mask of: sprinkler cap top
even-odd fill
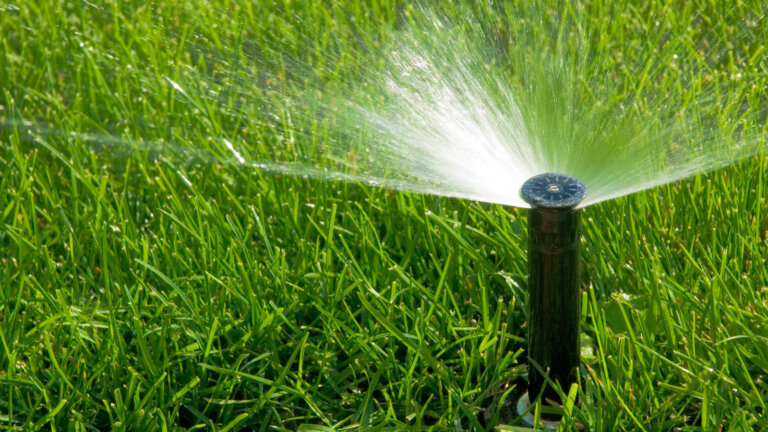
[[[562,174],[552,173],[544,173],[533,177],[527,180],[523,185],[521,191],[522,198],[533,207],[540,208],[572,208],[579,204],[584,198],[586,194],[586,187],[584,183],[574,177]]]

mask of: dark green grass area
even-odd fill
[[[297,58],[307,68],[326,71],[327,87],[342,86],[363,67],[355,43],[370,47],[408,19],[412,6],[385,2],[268,2],[212,4],[201,0],[184,2],[0,2],[0,430],[214,430],[218,431],[441,430],[515,430],[504,401],[515,396],[526,365],[526,212],[454,199],[394,192],[360,185],[272,175],[232,163],[222,138],[254,143],[249,158],[267,154],[260,146],[281,145],[292,151],[279,126],[304,130],[298,140],[336,139],[322,119],[281,119],[276,123],[260,123],[262,112],[281,103],[270,72],[297,73]],[[768,157],[757,156],[703,176],[589,207],[583,211],[582,266],[583,385],[577,389],[581,405],[565,404],[563,430],[762,430],[768,428],[768,203]],[[622,3],[615,19],[629,28],[661,15],[670,33],[705,30],[711,48],[728,60],[691,81],[726,78],[742,67],[768,76],[762,3],[711,1],[677,9],[663,2]],[[632,56],[638,45],[616,29],[609,40],[594,40]],[[752,97],[765,103],[765,81],[755,81]],[[591,2],[587,14],[604,17],[602,2]],[[191,91],[194,76],[208,77]],[[658,81],[674,92],[675,81]],[[692,15],[699,27],[686,27]],[[184,94],[173,86],[185,82]]]

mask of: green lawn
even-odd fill
[[[352,138],[314,110],[319,96],[301,92],[348,88],[376,61],[375,47],[386,44],[413,15],[414,5],[382,1],[153,1],[0,1],[0,430],[221,430],[514,430],[503,400],[517,394],[526,366],[526,214],[523,210],[442,197],[390,191],[355,183],[302,178],[277,165],[264,172],[236,163],[226,142],[240,143],[247,160],[309,160],[323,144]],[[562,430],[733,431],[768,429],[768,158],[762,154],[709,174],[587,207],[582,214],[583,365],[578,407],[568,407]],[[590,42],[600,51],[626,60],[647,55],[641,30],[661,21],[664,34],[703,39],[701,55],[714,61],[713,69],[685,71],[685,81],[659,75],[657,95],[731,78],[740,70],[750,71],[751,100],[767,110],[768,28],[763,1],[698,1],[688,5],[651,1],[588,2],[574,7],[578,23],[596,30]],[[490,29],[515,24],[515,16],[503,16],[504,5],[478,6]],[[615,66],[629,86],[636,71]],[[442,12],[461,22],[460,10],[444,5]],[[680,105],[695,110],[696,99],[684,99]]]

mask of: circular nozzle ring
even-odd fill
[[[521,191],[522,198],[533,207],[542,208],[573,208],[583,200],[586,195],[586,187],[584,183],[574,177],[562,174],[552,173],[543,173],[535,176],[527,180],[523,185]]]

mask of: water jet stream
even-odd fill
[[[386,39],[360,39],[360,57],[369,61],[362,70],[333,70],[323,63],[315,69],[282,51],[289,48],[278,44],[274,50],[290,65],[271,77],[268,72],[273,66],[252,58],[262,68],[240,81],[226,74],[227,87],[243,97],[241,108],[255,104],[247,100],[260,93],[261,114],[250,120],[274,131],[275,139],[264,139],[268,163],[262,163],[263,152],[244,158],[257,167],[285,165],[285,172],[336,180],[371,182],[382,187],[497,203],[517,207],[530,207],[518,194],[525,180],[542,173],[555,172],[580,178],[590,191],[580,208],[725,166],[763,151],[768,105],[765,101],[765,79],[760,77],[759,65],[750,65],[727,77],[710,75],[694,83],[689,76],[714,68],[729,52],[700,53],[690,47],[707,41],[707,36],[671,35],[655,27],[635,29],[645,40],[640,49],[616,59],[607,47],[592,47],[593,35],[607,30],[581,19],[579,9],[560,13],[538,3],[530,8],[509,6],[501,16],[511,17],[494,25],[490,13],[465,5],[456,6],[456,18],[419,4],[407,20]],[[206,75],[191,71],[173,84],[187,100]],[[251,153],[254,143],[245,138],[227,141],[236,159]],[[324,55],[330,64],[344,62],[332,52]],[[245,110],[227,112],[228,116],[246,118]],[[329,76],[340,78],[332,85],[326,85]]]

